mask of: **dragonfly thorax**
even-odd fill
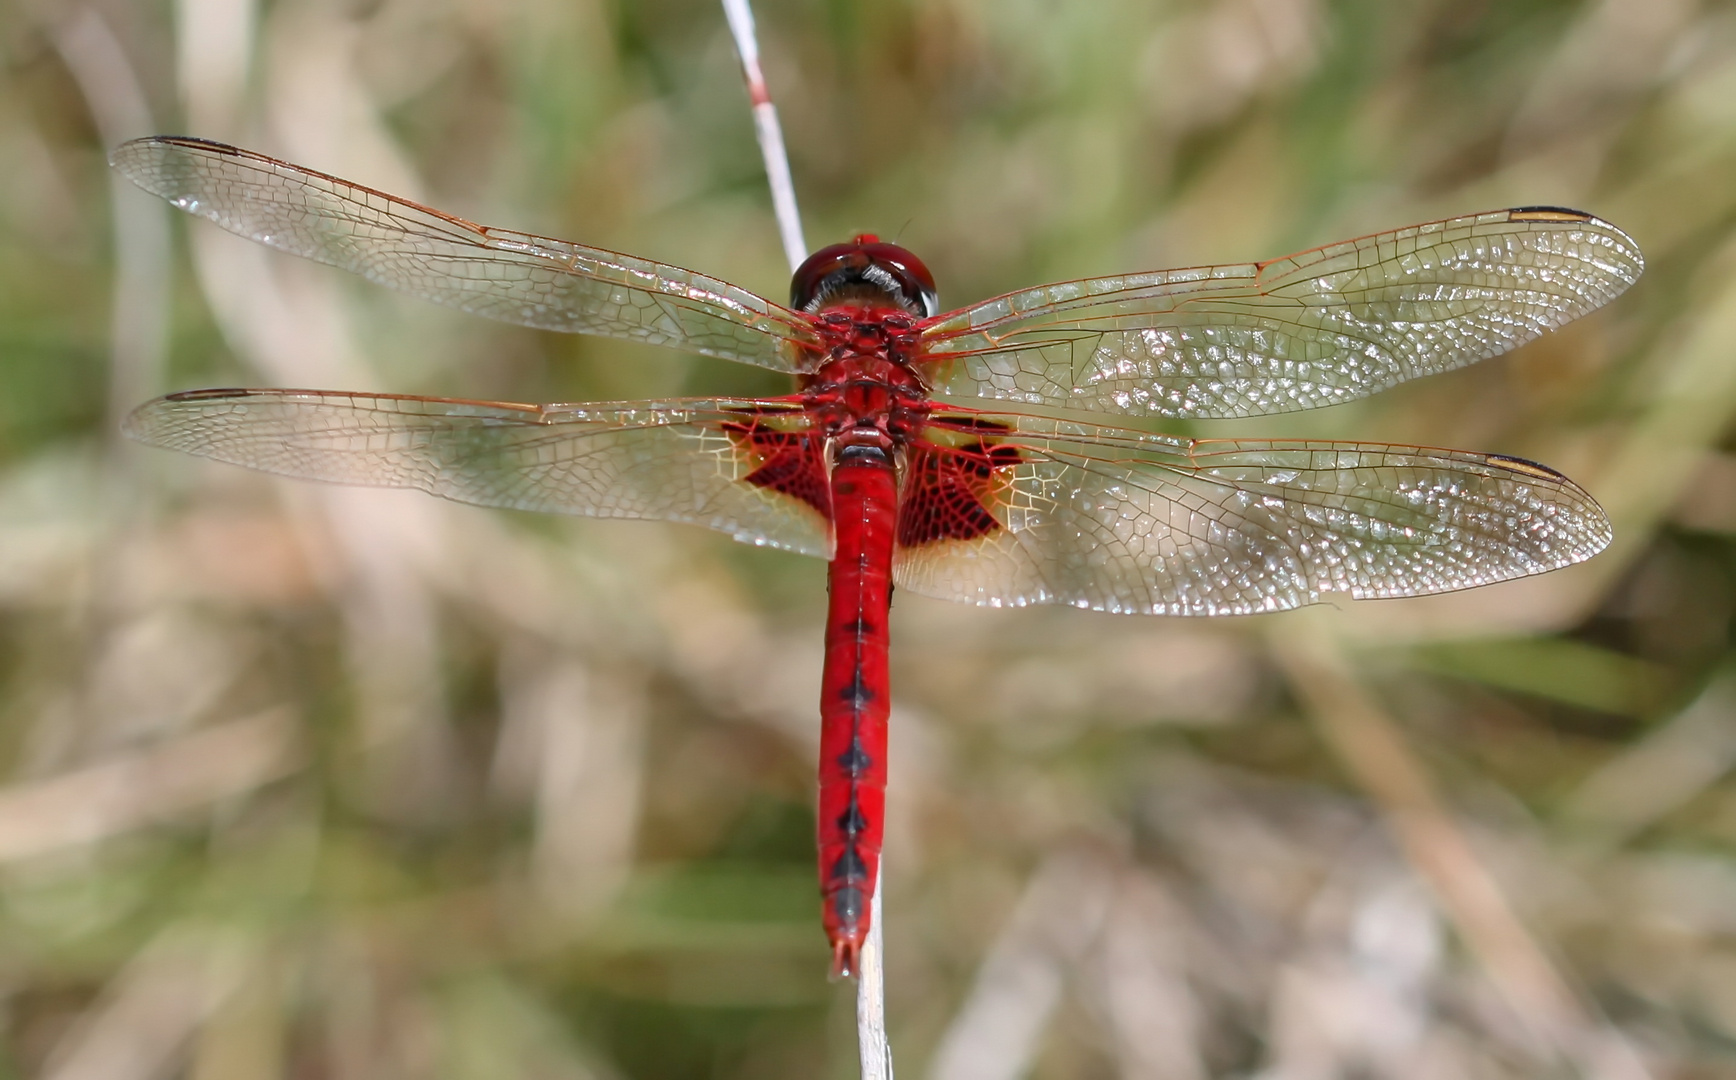
[[[882,356],[851,353],[821,365],[802,392],[805,409],[829,439],[836,439],[848,432],[877,432],[874,441],[889,448],[903,443],[920,425],[931,408],[927,388],[908,365]]]

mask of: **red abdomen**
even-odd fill
[[[877,448],[848,446],[841,450],[830,476],[835,548],[831,569],[821,707],[818,834],[824,924],[834,952],[833,975],[852,975],[870,923],[870,905],[878,873],[882,837],[889,705],[888,630],[892,556],[897,516],[897,484],[890,458]]]

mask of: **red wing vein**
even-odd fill
[[[1312,408],[1362,397],[1415,377],[1441,372],[1502,353],[1611,300],[1636,280],[1644,265],[1638,249],[1622,231],[1587,214],[1500,211],[1442,221],[1328,246],[1270,262],[1150,273],[1060,283],[1014,293],[937,318],[924,327],[925,355],[935,362],[936,387],[943,393],[1147,416],[1234,417]]]
[[[994,514],[1001,528],[971,538],[909,546],[900,552],[899,583],[911,591],[992,605],[1063,603],[1112,611],[1176,614],[1226,614],[1282,609],[1315,602],[1334,592],[1360,598],[1417,595],[1475,586],[1549,570],[1588,558],[1609,542],[1609,523],[1596,503],[1569,481],[1541,467],[1491,456],[1425,448],[1347,443],[1244,441],[1202,453],[1187,440],[1037,417],[981,413],[1014,429],[994,449],[1018,460],[1006,465]]]
[[[128,142],[115,150],[110,162],[136,183],[185,210],[269,246],[357,273],[378,283],[472,313],[544,329],[591,333],[678,347],[784,371],[798,370],[816,339],[805,317],[728,283],[673,266],[554,239],[477,225],[402,199],[248,151],[194,139],[161,137]]]
[[[126,432],[142,442],[277,474],[311,480],[414,489],[477,505],[588,516],[679,521],[720,530],[741,541],[822,556],[829,554],[828,523],[812,507],[744,480],[754,466],[726,428],[758,404],[750,400],[678,400],[532,408],[494,403],[306,391],[237,390],[193,392],[150,401],[127,419]]]

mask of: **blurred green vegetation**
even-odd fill
[[[811,862],[811,800],[824,566],[673,526],[539,520],[392,494],[297,487],[120,443],[119,410],[164,389],[236,383],[323,385],[533,401],[783,392],[776,375],[652,349],[484,324],[252,249],[112,183],[106,147],[157,129],[237,142],[484,221],[665,259],[780,298],[787,285],[733,52],[711,0],[326,0],[0,3],[0,1077],[232,1080],[285,1077],[802,1077],[855,1075],[851,988],[827,985]],[[1736,455],[1736,7],[1706,0],[1379,4],[1370,0],[764,1],[756,11],[812,244],[873,230],[922,254],[950,305],[1061,277],[1257,258],[1416,221],[1508,205],[1575,205],[1622,225],[1648,254],[1646,279],[1611,307],[1514,355],[1328,411],[1212,428],[1459,446],[1536,458],[1571,474],[1611,510],[1618,543],[1585,567],[1468,594],[1215,622],[959,608],[899,595],[887,901],[891,1033],[904,1071],[949,1077],[1715,1077],[1736,1075],[1736,781]]]

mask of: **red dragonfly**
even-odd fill
[[[932,276],[914,254],[868,235],[818,251],[794,274],[788,308],[718,279],[644,259],[474,223],[356,184],[231,146],[162,136],[121,145],[111,164],[144,188],[230,231],[447,306],[521,325],[662,344],[790,373],[796,389],[786,396],[535,405],[317,390],[217,389],[176,393],[141,406],[125,427],[140,442],[315,481],[417,489],[482,506],[701,524],[742,541],[830,559],[817,825],[824,921],[838,974],[853,973],[868,928],[882,837],[888,708],[887,624],[892,588],[993,607],[1054,603],[1111,612],[1201,616],[1276,611],[1326,599],[1412,596],[1484,585],[1581,562],[1607,546],[1609,520],[1588,493],[1549,467],[1505,455],[1372,443],[1183,438],[1091,418],[1237,418],[1337,404],[1510,350],[1615,298],[1642,273],[1642,254],[1621,230],[1584,212],[1538,206],[1476,214],[1349,240],[1266,262],[1110,276],[1040,286],[941,313]]]

